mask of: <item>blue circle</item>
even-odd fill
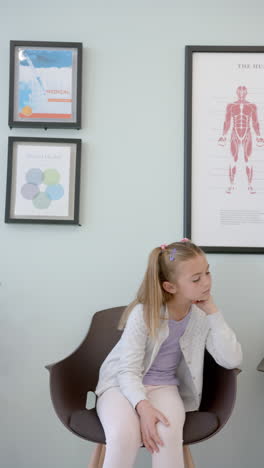
[[[60,184],[54,184],[49,186],[48,186],[45,192],[49,196],[51,200],[58,200],[62,198],[64,194],[64,190],[62,185]]]
[[[37,168],[33,168],[26,172],[26,179],[28,183],[37,185],[41,184],[41,183],[43,179],[43,174],[41,170]]]

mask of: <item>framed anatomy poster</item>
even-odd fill
[[[16,127],[68,128],[81,128],[81,98],[82,66],[82,43],[15,41],[10,41],[10,78],[9,101],[9,128]]]
[[[79,224],[79,204],[81,149],[81,140],[77,139],[9,137],[8,146],[8,156],[5,223],[44,223]]]
[[[219,252],[264,253],[264,71],[264,47],[198,46],[186,46],[185,104],[185,188],[184,235],[189,238],[209,252]]]

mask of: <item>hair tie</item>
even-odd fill
[[[167,244],[162,244],[160,247],[161,250],[165,250],[167,246]]]
[[[183,240],[182,238],[180,242],[189,242],[191,241],[187,238],[183,238]]]

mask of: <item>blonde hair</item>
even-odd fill
[[[162,285],[164,281],[173,282],[175,281],[177,267],[180,263],[188,260],[198,255],[204,255],[204,251],[190,241],[189,240],[171,243],[167,246],[158,247],[153,249],[149,256],[148,264],[146,272],[135,299],[128,305],[123,313],[117,328],[121,330],[124,328],[130,313],[137,304],[143,304],[144,318],[151,337],[155,337],[160,323],[160,310],[162,306],[168,302],[172,295],[163,289]]]

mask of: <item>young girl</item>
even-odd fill
[[[156,248],[151,252],[146,273],[135,300],[128,306],[121,320],[121,326],[125,327],[121,338],[102,364],[96,391],[97,397],[97,412],[106,434],[106,452],[103,468],[132,468],[138,449],[143,444],[152,454],[152,468],[183,468],[183,428],[186,412],[198,410],[201,401],[204,352],[206,348],[219,365],[231,369],[241,365],[242,355],[241,348],[234,333],[229,327],[215,304],[211,295],[212,281],[206,257],[200,248],[187,239]]]

